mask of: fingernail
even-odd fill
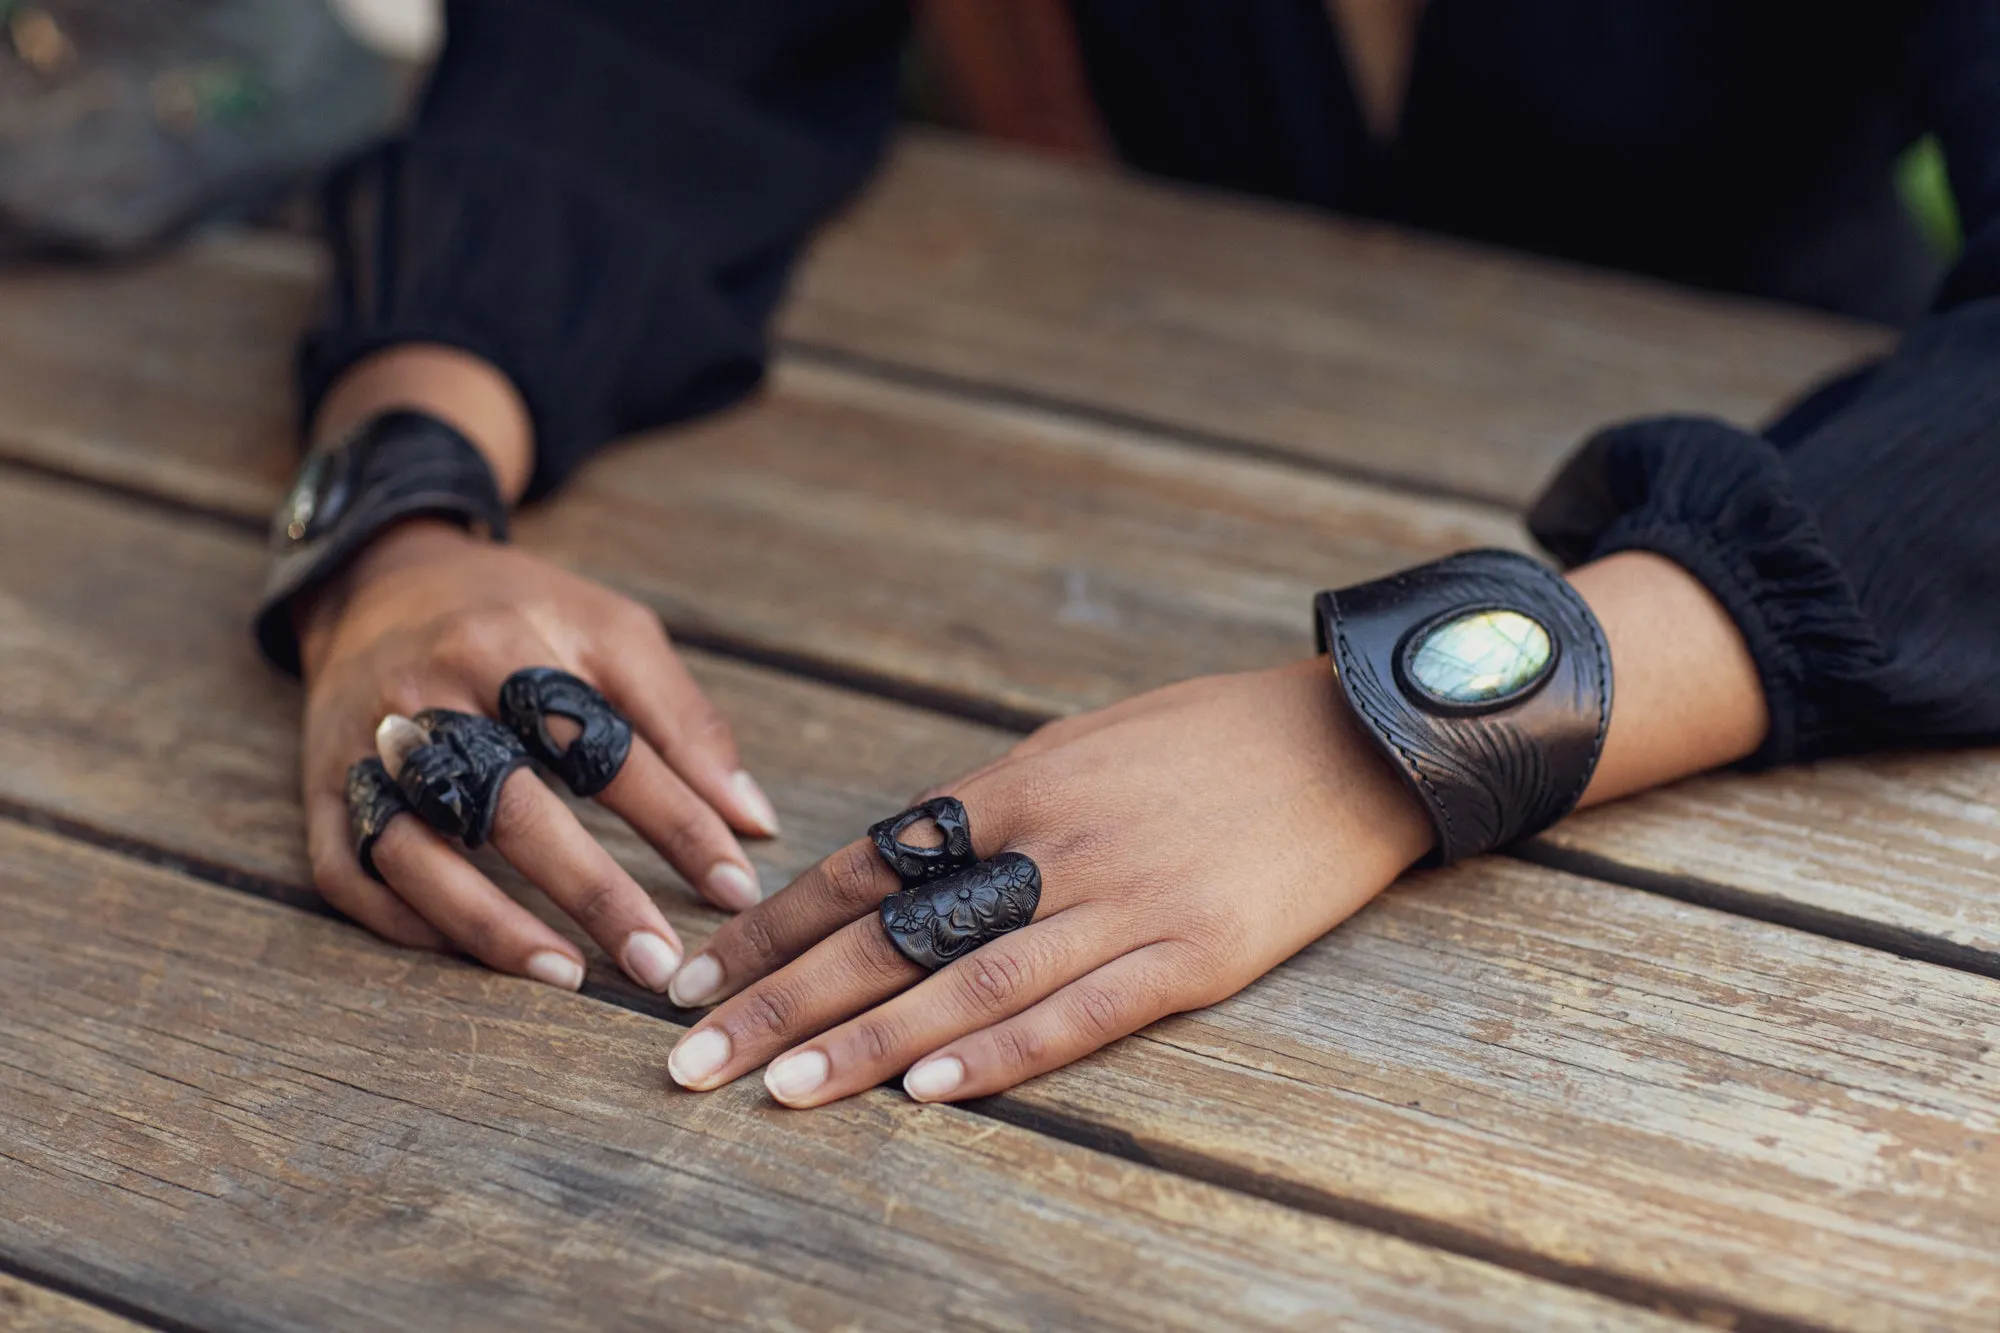
[[[429,743],[428,735],[411,719],[401,715],[389,714],[379,723],[375,733],[375,742],[378,755],[392,777],[398,776],[409,754]]]
[[[707,875],[707,886],[711,899],[726,907],[736,910],[746,909],[761,901],[761,889],[753,871],[733,862],[724,861],[716,864]]]
[[[688,1034],[670,1053],[668,1064],[669,1073],[680,1086],[698,1089],[712,1078],[729,1059],[731,1046],[727,1036],[717,1029],[704,1029]]]
[[[721,988],[723,981],[723,970],[718,960],[710,954],[699,954],[674,975],[669,986],[669,997],[674,1003],[683,1007],[695,1007],[707,1003]]]
[[[791,1103],[807,1097],[826,1081],[830,1068],[829,1060],[825,1054],[815,1049],[786,1056],[771,1064],[765,1074],[765,1085],[772,1096],[781,1102]]]
[[[584,970],[581,964],[566,955],[553,951],[541,951],[532,955],[527,961],[524,969],[527,976],[542,983],[569,991],[579,990],[584,978]]]
[[[964,1080],[965,1070],[961,1061],[955,1057],[945,1057],[920,1064],[908,1072],[904,1080],[904,1089],[909,1096],[918,1101],[929,1101],[944,1097],[955,1091]]]
[[[656,992],[666,989],[680,964],[681,956],[661,935],[646,931],[637,931],[628,937],[623,950],[623,962],[628,972],[643,985]]]
[[[780,831],[778,818],[773,805],[758,783],[747,771],[738,770],[731,779],[732,790],[741,808],[762,835],[776,838]]]

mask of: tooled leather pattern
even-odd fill
[[[886,898],[879,909],[881,920],[892,942],[907,958],[932,971],[996,938],[1030,923],[1038,906],[1042,887],[1039,869],[1031,858],[1017,852],[1006,852],[937,880],[908,887]]]
[[[1546,828],[1574,808],[1596,767],[1609,721],[1612,692],[1608,649],[1592,614],[1565,581],[1525,556],[1503,551],[1474,551],[1320,598],[1321,639],[1332,651],[1342,689],[1376,742],[1423,800],[1439,833],[1432,863],[1447,863],[1503,846]],[[1394,660],[1407,631],[1441,614],[1484,606],[1510,606],[1536,617],[1549,631],[1558,655],[1545,683],[1526,699],[1478,716],[1448,716],[1429,711],[1407,696],[1396,682]]]

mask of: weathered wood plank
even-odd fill
[[[96,1307],[0,1272],[0,1327],[11,1333],[137,1333],[141,1326]]]
[[[2000,1294],[2000,1054],[2000,983],[1529,866],[1489,860],[1407,885],[1234,1001],[1180,1020],[994,1103],[999,1114],[1085,1133],[1185,1170],[1635,1298],[1721,1312],[1750,1322],[1795,1319],[1858,1330],[1916,1323],[1970,1327]],[[293,727],[286,689],[266,681],[233,631],[258,560],[248,536],[132,509],[49,481],[0,486],[0,556],[36,549],[39,561],[0,558],[10,641],[0,660],[0,744],[19,760],[0,770],[0,799],[117,836],[153,839],[198,862],[297,881],[302,872],[289,779]],[[994,732],[738,667],[724,699],[747,725],[746,746],[789,817],[796,792],[819,802],[778,854],[791,864],[831,847],[906,792],[998,742]],[[714,917],[676,893],[668,910],[693,939]],[[665,880],[626,839],[615,845],[651,884]],[[150,582],[132,581],[141,549]],[[701,664],[712,687],[731,677]]]
[[[50,1273],[195,1327],[645,1329],[664,1327],[849,1328],[1667,1328],[1668,1321],[1543,1282],[1171,1176],[953,1110],[926,1109],[880,1091],[811,1117],[782,1112],[746,1084],[707,1099],[671,1092],[659,1070],[671,1029],[642,1016],[438,959],[409,957],[335,924],[15,826],[0,826],[11,913],[0,960],[10,999],[0,1019],[1,1251]]]
[[[1880,349],[1882,331],[1845,321],[1487,250],[1234,196],[1210,195],[941,137],[907,137],[874,187],[817,248],[781,321],[788,338],[841,353],[1128,415],[1409,482],[1522,503],[1585,434],[1613,420],[1660,411],[1704,411],[1754,423],[1816,379]]]
[[[1913,754],[1830,761],[1768,776],[1718,773],[1572,818],[1545,834],[1529,854],[1580,866],[1608,865],[1636,883],[1656,878],[1671,892],[1766,913],[1779,919],[2000,977],[2000,751],[1985,749],[1952,755]]]
[[[0,281],[0,454],[209,507],[231,510],[262,521],[297,463],[287,443],[297,432],[290,396],[290,353],[312,305],[320,262],[312,245],[290,237],[234,236],[193,246],[184,258],[112,268],[14,267]]]
[[[1279,661],[1309,650],[1304,607],[1311,592],[1466,545],[1524,540],[1498,511],[1431,501],[1016,408],[982,408],[816,367],[789,365],[761,405],[604,458],[560,502],[524,519],[524,539],[652,601],[679,626],[766,653],[815,655],[852,672],[971,699],[1018,716],[1074,711],[1171,679]],[[0,453],[262,520],[285,474],[287,322],[301,317],[315,264],[311,249],[279,237],[212,243],[168,264],[109,275],[37,274],[0,280]],[[1964,965],[2000,970],[2000,802],[1991,755],[1872,761],[1780,776],[1711,779],[1589,816],[1554,834],[1562,850],[1701,893],[1707,880],[1761,911],[1866,936],[1870,930]],[[976,514],[943,516],[930,497],[945,483],[979,498]],[[1855,782],[1884,799],[1868,817]]]

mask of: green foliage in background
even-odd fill
[[[1962,244],[1962,234],[1955,204],[1949,184],[1942,152],[1935,138],[1925,138],[1910,148],[1897,163],[1897,185],[1904,202],[1916,219],[1930,243],[1947,259],[1955,257]]]

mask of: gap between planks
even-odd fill
[[[1651,1315],[1665,1315],[1746,1333],[1828,1333],[1830,1326],[1740,1305],[1709,1293],[1693,1293],[1593,1265],[1568,1263],[1412,1212],[1343,1196],[1184,1148],[1148,1147],[1117,1127],[1015,1101],[1003,1094],[953,1104],[954,1109],[1140,1167],[1156,1170],[1306,1215],[1323,1218],[1608,1299]],[[144,865],[177,873],[290,910],[346,922],[311,890],[277,880],[249,875],[0,798],[0,818]],[[684,1028],[700,1015],[614,978],[610,981],[586,980],[578,996]],[[37,1284],[61,1289],[90,1305],[171,1333],[208,1333],[201,1329],[44,1275],[31,1275]],[[893,1078],[877,1086],[893,1093],[901,1084]],[[16,1266],[0,1254],[0,1271]]]
[[[1031,1126],[1079,1144],[1304,1211],[1333,1216],[1424,1242],[1434,1248],[1488,1260],[1519,1271],[1552,1277],[1569,1285],[1632,1303],[1668,1306],[1682,1313],[1730,1316],[1741,1328],[1811,1328],[1809,1321],[1742,1306],[1710,1292],[1699,1297],[1648,1278],[1564,1260],[1518,1246],[1502,1238],[1472,1235],[1448,1220],[1425,1216],[1393,1204],[1345,1197],[1324,1187],[1276,1177],[1252,1163],[1233,1163],[1206,1156],[1182,1142],[1149,1147],[1127,1132],[1092,1122],[1071,1120],[1060,1108],[1018,1107],[1004,1100],[980,1109],[998,1118],[1027,1115]],[[608,986],[594,993],[600,998],[659,1017],[675,1017],[652,999],[640,1006]],[[217,534],[210,542],[244,551],[242,538]],[[239,875],[232,887],[258,893],[260,880]],[[89,834],[89,826],[72,820],[65,832]],[[145,849],[144,840],[127,838],[124,850]],[[183,518],[180,522],[192,532],[209,525]],[[178,866],[190,865],[188,858],[175,858]]]
[[[93,1291],[57,1276],[43,1273],[0,1254],[0,1328],[9,1333],[127,1333],[142,1328],[158,1330],[162,1333],[210,1333],[203,1329],[138,1308],[107,1293]]]
[[[1514,859],[1950,969],[2000,980],[2000,955],[1883,922],[1764,895],[1694,875],[1650,870],[1599,852],[1538,838],[1499,854]],[[1059,711],[1029,708],[801,650],[786,649],[662,612],[662,622],[676,642],[725,659],[768,668],[820,684],[1021,735],[1065,715]],[[208,522],[233,531],[261,534],[263,527],[240,513],[133,485],[123,485],[69,472],[43,461],[0,457],[0,477],[12,471],[93,493],[108,494],[147,510]],[[201,877],[273,898],[302,892],[273,883],[234,884],[226,866],[189,867]],[[23,809],[10,811],[16,819],[37,817]],[[79,828],[76,836],[100,836]]]

